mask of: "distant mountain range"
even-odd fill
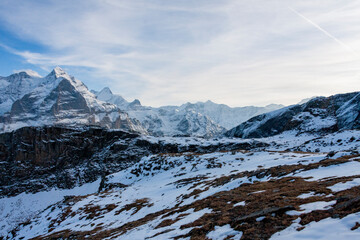
[[[192,103],[186,103],[179,106],[165,106],[156,108],[142,105],[138,99],[129,102],[120,95],[114,93],[107,87],[99,91],[90,90],[79,80],[69,75],[59,67],[55,67],[45,78],[32,71],[25,71],[13,74],[7,77],[0,77],[0,132],[7,132],[26,126],[60,125],[71,126],[94,125],[112,129],[119,129],[157,136],[187,136],[210,137],[225,135],[225,136],[246,138],[271,136],[288,131],[294,130],[300,132],[329,132],[344,129],[354,129],[360,127],[359,119],[360,101],[359,93],[340,94],[329,97],[315,97],[303,100],[298,104],[286,107],[278,104],[271,104],[264,107],[249,106],[232,108],[223,104],[218,104],[211,101]]]
[[[122,96],[115,94],[107,87],[98,92],[94,91],[98,99],[107,102],[117,105],[121,109],[127,112],[131,117],[139,120],[150,134],[157,136],[174,136],[178,135],[185,136],[202,136],[209,137],[218,135],[233,127],[234,127],[252,117],[257,115],[284,107],[283,105],[273,104],[263,107],[256,107],[252,106],[232,108],[223,104],[217,104],[210,101],[193,103],[187,103],[180,106],[165,106],[157,108],[142,106],[139,100],[135,100],[131,102],[126,101]]]

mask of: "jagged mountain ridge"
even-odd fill
[[[139,100],[137,98],[132,102],[128,102],[121,96],[117,94],[113,94],[111,90],[107,87],[106,87],[99,92],[94,91],[98,99],[107,102],[117,105],[121,109],[125,110],[131,117],[139,120],[149,133],[155,136],[196,136],[211,137],[222,134],[226,130],[214,122],[208,117],[194,111],[186,110],[182,110],[174,106],[168,106],[157,108],[142,106]]]
[[[278,104],[270,104],[264,107],[249,106],[241,107],[236,107],[232,108],[224,104],[218,104],[209,100],[205,102],[189,103],[180,106],[180,109],[193,110],[197,112],[207,116],[213,120],[216,123],[222,126],[227,129],[230,129],[247,120],[254,116],[260,115],[260,114],[268,112],[279,109],[284,107],[284,105]]]
[[[354,93],[339,94],[328,97],[316,97],[304,103],[290,106],[271,112],[260,115],[253,118],[226,132],[225,136],[231,137],[250,138],[257,138],[273,136],[288,131],[295,131],[299,133],[307,132],[316,133],[331,133],[339,130],[352,129],[360,129],[360,92],[352,92]]]
[[[139,100],[136,99],[132,102],[128,102],[121,96],[117,94],[113,94],[110,88],[106,87],[98,92],[94,91],[98,99],[115,104],[120,108],[128,112],[130,116],[140,121],[150,134],[157,136],[167,136],[186,135],[212,137],[220,134],[246,120],[261,113],[267,112],[284,107],[283,105],[271,104],[264,107],[256,107],[252,106],[232,108],[223,104],[217,104],[210,101],[205,102],[189,103],[183,104],[179,106],[165,106],[157,108],[142,106]]]
[[[9,110],[0,117],[0,129],[3,131],[10,131],[25,126],[60,125],[96,125],[109,128],[121,129],[146,133],[146,131],[137,120],[131,119],[126,113],[121,111],[116,105],[98,100],[94,94],[90,92],[86,86],[80,81],[69,75],[59,67],[57,67],[44,78],[30,78],[24,73],[20,73],[15,76],[25,76],[26,81],[36,80],[36,84],[32,84],[31,87],[24,89],[30,91],[25,94],[12,94],[14,102]],[[7,78],[15,78],[12,75]],[[19,97],[16,100],[15,96]],[[4,111],[8,110],[5,107]],[[18,81],[25,81],[16,79]]]

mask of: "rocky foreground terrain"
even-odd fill
[[[23,192],[32,193],[50,189],[54,187],[68,189],[86,183],[95,181],[100,177],[122,170],[136,163],[144,156],[160,153],[174,153],[189,152],[208,153],[216,150],[249,149],[254,146],[265,144],[255,141],[242,141],[236,140],[224,142],[216,142],[203,139],[187,138],[184,143],[178,143],[177,138],[168,138],[163,140],[148,136],[144,136],[137,133],[131,133],[120,130],[108,130],[98,127],[80,127],[76,128],[66,127],[49,126],[47,127],[27,127],[19,129],[13,132],[0,134],[0,161],[1,165],[0,186],[0,196],[12,196]]]
[[[119,131],[111,131],[100,128],[68,128],[46,127],[42,128],[24,128],[15,132],[0,135],[2,149],[12,149],[1,156],[1,170],[9,172],[12,179],[3,179],[1,183],[2,195],[0,202],[1,218],[0,227],[3,239],[305,239],[357,239],[360,235],[359,223],[360,199],[360,130],[346,130],[328,134],[298,133],[290,131],[271,137],[255,139],[240,139],[222,138],[209,140],[191,137],[179,138],[158,138]],[[29,141],[26,131],[39,136]],[[5,146],[5,138],[12,138],[11,146]]]

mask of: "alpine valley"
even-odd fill
[[[130,102],[106,88],[99,91],[89,90],[82,82],[57,67],[43,78],[33,71],[19,72],[0,79],[0,239],[215,239],[360,239],[360,92],[340,94],[328,97],[315,97],[291,106],[273,104],[263,107],[250,106],[233,108],[208,101],[156,108],[142,105],[138,99]]]

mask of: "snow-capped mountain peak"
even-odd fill
[[[109,87],[106,87],[101,90],[102,91],[96,92],[96,96],[98,100],[99,100],[113,104],[120,108],[122,110],[127,110],[131,104],[131,103],[125,100],[122,96],[117,94],[113,94]]]
[[[98,99],[103,101],[107,101],[108,102],[113,96],[113,94],[109,87],[106,87],[101,90],[101,91],[96,94]]]
[[[25,74],[30,77],[34,77],[41,78],[42,76],[37,72],[30,69],[25,69],[23,70],[15,71],[15,75],[16,73],[21,74]]]
[[[140,100],[136,99],[129,104],[129,108],[132,109],[141,108],[142,106]]]
[[[18,76],[20,78],[28,78],[35,77],[34,75],[30,74],[28,73],[30,72],[24,71],[20,71],[22,72],[18,72],[11,75],[9,76],[14,76],[8,80],[11,80],[9,81],[16,79],[15,76]]]
[[[56,78],[63,77],[68,79],[72,78],[60,67],[58,66],[54,68],[48,75],[48,77],[53,76]]]
[[[47,76],[42,79],[44,79],[43,83],[46,84],[51,84],[55,86],[56,85],[63,79],[65,79],[71,82],[75,82],[77,80],[72,76],[70,75],[61,68],[59,67],[55,67]]]

